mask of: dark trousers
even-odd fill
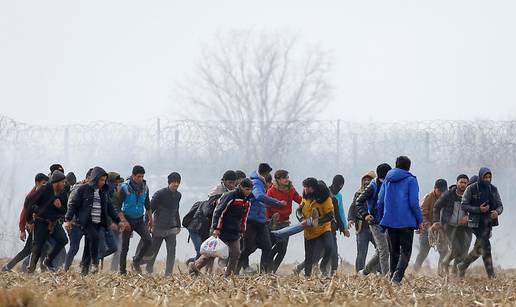
[[[328,258],[323,256],[320,266],[322,271],[323,275],[334,275],[338,268],[338,253],[337,236],[337,232],[333,230],[332,230],[331,234],[332,238],[332,242],[333,246],[331,256]]]
[[[333,240],[331,231],[327,231],[316,238],[309,240],[305,239],[305,260],[304,262],[305,266],[304,268],[306,277],[311,277],[313,265],[317,263],[321,256],[321,252],[323,258],[331,259],[333,251]]]
[[[369,227],[368,224],[362,221],[357,221],[357,223],[362,223],[360,231],[356,234],[357,246],[357,253],[355,265],[356,272],[364,269],[365,267],[367,255],[368,251],[369,243],[373,244],[374,247],[376,247],[375,240],[374,242],[373,236]]]
[[[32,273],[36,270],[36,265],[40,258],[42,250],[45,244],[50,238],[54,239],[55,243],[52,248],[48,253],[47,258],[52,262],[69,241],[64,230],[60,224],[56,223],[52,230],[49,229],[49,223],[45,220],[37,219],[34,224],[33,246],[32,246],[30,266],[27,272]]]
[[[240,239],[232,241],[223,241],[228,247],[229,251],[229,255],[226,269],[224,274],[226,277],[232,275],[236,271],[240,256]],[[208,264],[213,262],[213,258],[209,257],[205,255],[201,255],[193,264],[195,271],[199,271]]]
[[[99,232],[98,250],[99,260],[109,256],[113,254],[118,250],[119,242],[118,238],[112,230],[108,228],[100,227]]]
[[[132,230],[137,233],[141,238],[142,245],[140,249],[138,249],[132,261],[139,264],[146,253],[148,249],[152,243],[152,239],[150,235],[148,227],[144,221],[143,217],[135,219],[126,218]],[[128,253],[130,240],[131,236],[131,232],[123,232],[122,237],[122,245],[120,259],[120,272],[125,274],[126,270],[127,255]]]
[[[152,242],[151,246],[149,250],[152,255],[152,257],[147,264],[147,272],[152,273],[154,264],[164,239],[166,243],[167,254],[166,263],[165,275],[168,276],[172,275],[175,262],[176,248],[176,234],[165,236],[166,237],[158,236],[152,236]]]
[[[271,235],[272,249],[270,255],[269,263],[270,263],[272,272],[276,273],[286,254],[288,246],[289,237],[283,238],[279,238],[275,236]],[[288,225],[286,223],[284,227],[280,227],[276,230],[282,229]]]
[[[403,278],[405,271],[408,266],[410,259],[412,251],[413,238],[414,234],[414,230],[410,228],[388,228],[387,231],[389,245],[390,257],[390,277],[396,282],[400,282]]]
[[[446,234],[449,245],[449,251],[443,260],[442,266],[445,273],[447,274],[449,270],[449,266],[452,261],[457,264],[463,261],[466,257],[471,243],[472,237],[471,231],[468,227],[462,226],[458,226],[444,225],[444,233]]]
[[[82,258],[81,263],[81,267],[84,269],[89,268],[90,264],[97,265],[99,264],[99,255],[98,250],[99,242],[98,244],[99,238],[100,227],[98,224],[90,223],[82,229],[85,237],[85,244]]]
[[[21,261],[27,257],[30,256],[32,248],[32,233],[29,232],[29,233],[26,239],[25,244],[22,250],[10,261],[6,264],[5,268],[9,270],[11,270]]]
[[[494,268],[493,263],[491,251],[490,237],[492,228],[487,225],[482,225],[478,228],[473,228],[472,231],[476,238],[475,245],[472,251],[466,256],[464,260],[461,264],[465,269],[479,257],[477,256],[481,253],[487,275],[491,278],[495,276]]]
[[[248,221],[247,226],[244,238],[244,247],[240,257],[239,266],[238,264],[237,275],[240,268],[245,268],[249,266],[249,256],[258,248],[262,250],[260,265],[260,272],[264,273],[270,270],[269,264],[270,254],[272,247],[269,230],[267,225],[255,222]]]
[[[73,224],[71,230],[69,234],[69,238],[70,244],[68,252],[66,256],[66,258],[64,266],[65,271],[68,271],[72,264],[75,256],[78,252],[80,246],[80,242],[83,236],[83,231],[82,231],[80,226],[75,224]]]

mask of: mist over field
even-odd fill
[[[0,6],[0,180],[0,257],[11,257],[24,245],[18,238],[18,219],[25,195],[31,190],[35,173],[48,173],[50,164],[59,163],[82,179],[88,169],[96,165],[128,177],[134,164],[144,165],[151,195],[166,184],[166,176],[173,171],[181,172],[181,216],[185,215],[195,201],[204,200],[227,168],[251,173],[262,162],[267,162],[275,169],[287,169],[298,192],[305,177],[312,176],[330,183],[335,174],[342,174],[346,181],[343,194],[347,210],[364,174],[382,162],[393,164],[398,155],[408,155],[420,185],[420,199],[431,190],[436,179],[445,178],[451,186],[459,174],[475,175],[483,165],[493,170],[493,184],[499,188],[505,210],[492,236],[494,266],[516,267],[514,256],[516,246],[513,201],[516,197],[516,78],[515,1],[443,1],[421,2],[391,1],[318,3],[307,1],[258,2],[226,1],[155,1],[148,3],[133,1],[1,1]],[[353,264],[356,254],[356,237],[353,229],[350,238],[338,237],[340,257]],[[300,262],[305,257],[302,234],[292,237],[284,262]],[[181,260],[194,255],[193,245],[187,242],[188,233],[184,228],[178,238],[176,257]],[[438,252],[431,250],[428,262],[435,267]],[[415,236],[412,263],[417,253],[418,240]],[[130,255],[137,244],[132,241]],[[259,251],[251,259],[258,261]],[[163,247],[159,257],[165,259]],[[369,256],[375,252],[371,244]]]

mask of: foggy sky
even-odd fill
[[[192,75],[202,47],[211,42],[215,33],[231,30],[285,31],[299,36],[303,43],[317,44],[332,53],[334,67],[331,81],[335,89],[332,105],[321,113],[321,117],[360,120],[380,120],[385,121],[441,119],[516,119],[516,2],[512,1],[162,1],[4,1],[0,2],[0,113],[25,122],[42,124],[87,122],[100,119],[131,121],[165,115],[173,117],[173,86]]]

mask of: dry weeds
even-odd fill
[[[103,273],[92,276],[83,277],[76,273],[47,273],[30,276],[20,273],[0,273],[0,306],[111,306],[115,305],[130,306],[276,306],[308,305],[315,306],[343,305],[354,306],[376,305],[381,306],[411,305],[424,306],[475,306],[516,305],[515,283],[516,273],[509,271],[501,271],[496,279],[492,281],[484,278],[481,271],[461,281],[447,280],[428,275],[421,276],[409,275],[401,287],[392,286],[387,280],[377,276],[360,276],[353,274],[341,274],[331,279],[315,278],[307,280],[303,277],[290,275],[278,276],[268,275],[225,279],[220,276],[212,276],[204,275],[195,279],[181,272],[168,279],[162,276],[138,275],[119,276],[115,274]]]

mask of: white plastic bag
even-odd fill
[[[223,259],[227,259],[229,256],[229,251],[228,247],[223,241],[218,238],[211,236],[201,244],[200,251],[201,255],[205,255],[211,257],[217,257]]]

